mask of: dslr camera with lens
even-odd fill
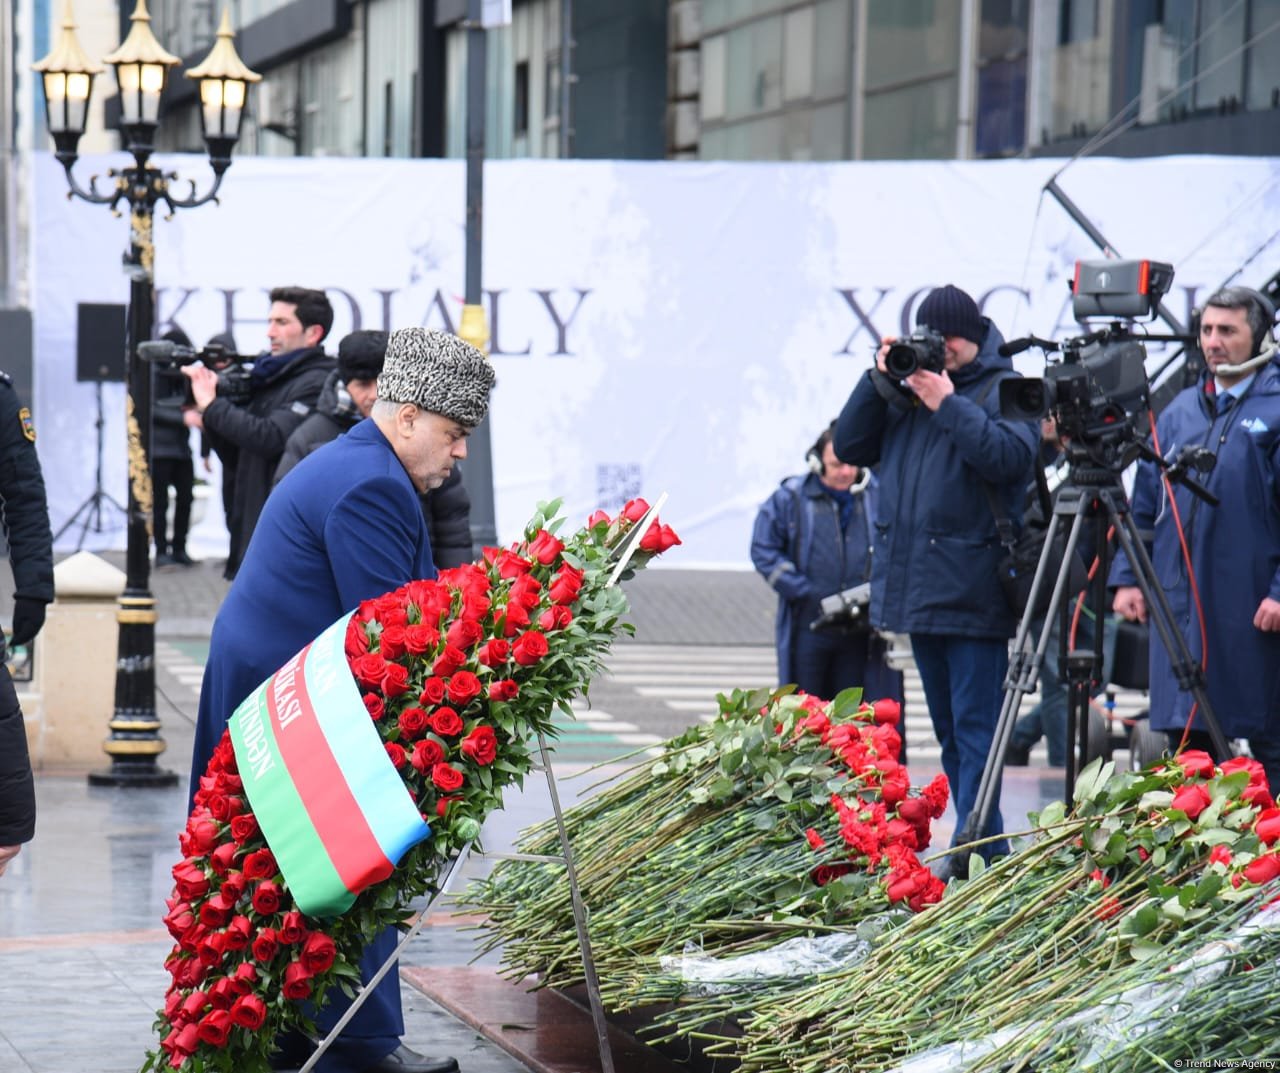
[[[905,379],[921,369],[941,374],[945,366],[945,338],[933,329],[924,327],[890,344],[885,356],[885,372],[897,381]]]

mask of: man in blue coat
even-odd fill
[[[1193,659],[1203,664],[1207,694],[1226,738],[1247,738],[1253,756],[1263,764],[1273,793],[1280,791],[1280,359],[1268,336],[1276,313],[1268,300],[1246,287],[1229,287],[1209,297],[1201,317],[1200,344],[1208,368],[1196,384],[1179,393],[1158,418],[1155,446],[1163,457],[1173,457],[1185,445],[1209,447],[1218,459],[1203,483],[1220,501],[1214,508],[1175,484],[1172,499],[1154,464],[1139,464],[1132,496],[1132,515],[1140,530],[1154,531],[1152,554],[1155,578],[1167,595],[1176,621]],[[1150,647],[1150,718],[1152,728],[1168,733],[1171,748],[1177,748],[1192,712],[1193,696],[1178,687],[1165,646],[1153,637]],[[1145,621],[1148,610],[1128,560],[1118,555],[1110,580],[1117,587],[1113,608],[1126,619]],[[1199,713],[1191,724],[1190,744],[1214,753]],[[1185,536],[1191,562],[1182,555],[1179,531]],[[1191,582],[1198,588],[1198,609]]]
[[[933,290],[918,307],[917,324],[942,334],[945,344],[944,370],[918,369],[898,385],[884,371],[888,340],[877,353],[876,366],[860,379],[837,421],[835,454],[853,464],[877,467],[881,490],[873,554],[871,618],[876,628],[909,634],[957,814],[957,835],[974,806],[999,714],[1015,616],[1003,596],[997,569],[1003,550],[986,490],[991,489],[1010,519],[1020,525],[1023,500],[1039,438],[1038,422],[1005,420],[999,415],[998,381],[1018,375],[997,351],[1004,337],[965,291],[950,285]],[[997,795],[984,838],[1003,831]],[[1006,848],[1000,841],[985,846],[987,856]]]
[[[305,458],[270,495],[251,538],[242,565],[214,623],[197,719],[191,787],[192,796],[233,711],[255,688],[332,623],[364,601],[397,588],[411,580],[436,576],[419,494],[444,483],[456,461],[466,456],[466,437],[486,413],[495,373],[480,351],[446,333],[409,328],[391,334],[371,418]],[[448,1073],[458,1068],[453,1058],[423,1058],[399,1044],[404,1029],[397,973],[388,973],[316,1068],[325,1073]],[[360,968],[367,981],[395,947],[395,930],[390,928],[367,948]],[[319,1026],[327,1031],[350,1005],[343,995],[334,995],[319,1017]],[[284,1040],[280,1067],[302,1064],[306,1056]]]
[[[828,700],[847,687],[862,686],[867,699],[902,699],[902,677],[884,664],[884,643],[871,631],[863,609],[861,622],[842,615],[826,623],[821,604],[823,598],[849,590],[870,579],[871,533],[875,517],[877,486],[869,470],[861,470],[836,458],[832,445],[834,422],[818,438],[805,456],[811,472],[786,478],[760,508],[754,524],[750,552],[754,566],[779,597],[776,625],[778,680]]]

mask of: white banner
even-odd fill
[[[671,494],[664,513],[686,542],[668,565],[744,567],[754,510],[783,476],[802,470],[805,448],[839,410],[882,334],[903,332],[928,288],[951,281],[971,292],[1008,337],[1029,333],[1059,339],[1076,334],[1067,289],[1075,260],[1101,255],[1043,187],[1061,161],[792,164],[493,161],[486,166],[483,275],[498,383],[491,412],[499,539],[512,540],[538,500],[561,495],[574,522],[639,492]],[[154,221],[158,330],[180,325],[197,344],[227,329],[246,353],[264,348],[268,289],[292,283],[327,289],[338,313],[327,347],[355,328],[456,327],[464,277],[464,169],[461,161],[242,158],[227,175],[220,202]],[[1180,317],[1260,250],[1280,219],[1280,160],[1200,157],[1079,162],[1065,171],[1059,183],[1124,256],[1171,261],[1177,273],[1167,304]],[[36,158],[36,414],[55,530],[94,489],[94,387],[75,380],[76,303],[128,301],[121,265],[129,224],[96,206],[68,200],[62,169],[49,155]],[[105,489],[125,499],[124,389],[105,387]],[[196,548],[206,554],[226,544],[216,500],[197,531]],[[1271,246],[1235,280],[1256,285],[1277,267]],[[179,156],[159,163],[204,183],[207,162]],[[86,535],[86,547],[123,546],[123,527]],[[78,163],[80,180],[121,160],[103,158]],[[1022,371],[1038,375],[1044,360],[1034,351],[1017,360]],[[60,543],[74,547],[78,525]]]

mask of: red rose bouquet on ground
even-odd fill
[[[175,887],[165,922],[176,943],[165,963],[173,980],[156,1024],[161,1043],[142,1068],[251,1073],[268,1070],[268,1055],[278,1033],[312,1028],[303,1000],[322,1006],[331,987],[359,984],[356,963],[365,944],[382,930],[405,919],[410,901],[433,890],[443,866],[478,835],[486,815],[501,804],[503,789],[528,773],[538,733],[553,737],[552,712],[586,689],[614,636],[625,629],[626,598],[612,581],[627,537],[649,508],[636,499],[615,519],[597,511],[585,528],[564,540],[558,536],[557,503],[542,506],[526,530],[524,540],[507,549],[487,548],[483,559],[368,601],[351,616],[338,640],[363,708],[341,713],[338,723],[367,719],[408,795],[414,822],[430,824],[430,835],[404,849],[395,870],[374,871],[352,886],[341,914],[323,917],[301,911],[278,857],[294,853],[293,844],[269,846],[245,786],[280,758],[263,740],[235,724],[212,757],[180,844],[183,860],[173,868]],[[680,540],[654,518],[628,567],[636,569]],[[253,715],[253,697],[236,712]]]
[[[765,988],[795,989],[820,971],[819,957],[790,959],[781,950],[794,940],[833,938],[842,946],[849,930],[870,917],[906,918],[940,900],[944,888],[916,856],[929,845],[931,822],[945,810],[948,793],[944,775],[914,791],[900,756],[899,707],[894,701],[863,702],[860,689],[848,690],[831,702],[789,690],[740,692],[720,698],[720,715],[668,742],[660,755],[565,814],[583,898],[591,911],[591,945],[604,1001],[616,1011],[662,1003],[661,1031],[684,1036],[757,1004]],[[528,861],[504,861],[467,895],[471,906],[485,913],[489,947],[502,946],[507,974],[562,988],[580,984],[582,972],[563,871]],[[523,836],[519,849],[534,855],[554,852],[556,831],[545,824]],[[734,976],[746,956],[767,970]],[[710,991],[699,984],[704,969],[717,971],[717,985]]]

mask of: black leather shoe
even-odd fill
[[[175,564],[176,560],[174,556],[166,552],[167,553],[158,553],[155,558],[155,567],[171,566]]]
[[[198,560],[194,560],[185,550],[180,550],[172,553],[172,559],[174,563],[183,566],[194,566]]]
[[[1010,741],[1006,749],[1004,764],[1009,767],[1025,767],[1029,765],[1030,755],[1030,749],[1021,747]]]
[[[364,1073],[458,1073],[459,1067],[456,1059],[449,1057],[429,1057],[421,1055],[402,1044],[397,1049],[365,1069]]]

